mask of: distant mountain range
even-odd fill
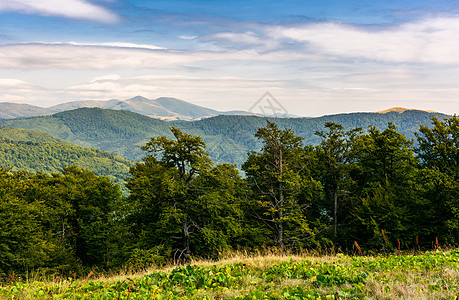
[[[4,102],[0,103],[0,119],[9,119],[50,115],[61,112],[81,108],[89,108],[94,107],[106,109],[130,111],[150,117],[167,121],[194,121],[221,115],[251,115],[266,116],[255,113],[239,110],[228,111],[224,112],[199,106],[179,99],[163,97],[152,100],[141,96],[137,96],[126,100],[118,100],[114,99],[106,101],[98,101],[94,100],[69,102],[60,104],[46,108],[25,104],[21,104]],[[410,109],[398,107],[394,107],[377,113],[397,112],[401,113]],[[278,113],[268,117],[289,118],[299,117],[298,116],[287,114]],[[435,113],[432,110],[427,112]]]
[[[260,150],[261,143],[254,135],[257,129],[266,125],[266,118],[254,116],[221,115],[191,122],[167,122],[124,110],[113,110],[97,108],[80,108],[75,110],[65,111],[53,115],[29,118],[19,118],[7,120],[0,120],[0,125],[21,128],[34,129],[60,138],[84,147],[92,147],[114,153],[132,161],[139,161],[146,154],[140,148],[153,136],[172,136],[169,129],[171,125],[181,128],[184,132],[202,137],[207,146],[207,150],[214,161],[218,163],[233,163],[240,166],[245,160],[248,152]],[[430,126],[432,116],[441,119],[448,117],[447,115],[416,110],[406,110],[402,112],[392,111],[384,113],[356,113],[332,115],[315,118],[269,118],[269,120],[276,122],[280,128],[290,128],[298,135],[304,138],[305,144],[317,144],[321,140],[313,133],[324,130],[324,123],[329,121],[342,124],[346,130],[358,127],[365,129],[372,125],[379,129],[383,129],[387,127],[388,122],[392,122],[398,130],[409,138],[414,138],[414,132],[419,130],[420,125]]]
[[[26,104],[6,103],[0,103],[0,119],[9,119],[23,117],[31,117],[49,115],[60,112],[87,107],[93,107],[117,110],[125,110],[137,113],[151,117],[169,121],[191,121],[219,115],[251,115],[251,113],[243,111],[232,111],[222,112],[193,104],[179,99],[162,97],[157,99],[151,100],[141,96],[137,96],[127,100],[119,100],[97,101],[93,100],[83,101],[77,101],[59,104],[48,108],[45,108]]]
[[[0,119],[10,119],[24,117],[29,117],[46,115],[53,114],[48,108],[44,108],[27,104],[23,104],[4,102],[0,102]]]

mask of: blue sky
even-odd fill
[[[307,116],[359,111],[376,111],[396,106],[434,110],[452,114],[457,113],[459,89],[459,4],[455,1],[402,1],[398,0],[376,1],[280,1],[204,0],[198,1],[156,0],[0,0],[0,102],[27,103],[45,107],[68,101],[126,99],[139,95],[151,98],[174,97],[218,110],[247,110],[268,90],[292,114]]]

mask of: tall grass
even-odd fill
[[[28,278],[15,278],[0,285],[0,299],[167,299],[355,299],[359,298],[376,299],[459,299],[459,250],[439,250],[427,252],[403,252],[387,253],[374,256],[359,255],[355,256],[338,253],[332,248],[323,252],[305,250],[294,253],[273,248],[260,251],[237,251],[222,253],[220,260],[193,258],[186,264],[192,267],[170,263],[162,267],[153,266],[141,271],[127,268],[112,274],[103,274],[91,272],[84,278],[41,277],[40,273],[31,273]]]

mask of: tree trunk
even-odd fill
[[[283,225],[283,211],[281,210],[280,209],[278,214],[279,218],[278,225],[278,230],[277,243],[279,248],[283,249],[283,234],[284,230]]]
[[[337,234],[337,215],[338,197],[338,193],[337,189],[335,189],[333,194],[334,202],[333,216],[334,220],[334,235],[336,238]]]
[[[281,146],[277,146],[279,147],[279,159],[278,163],[279,175],[280,176],[279,181],[279,203],[278,207],[279,211],[278,214],[279,218],[278,231],[278,247],[282,249],[283,249],[283,234],[284,230],[283,225],[283,210],[284,206],[283,183],[283,155]]]
[[[188,260],[190,256],[191,252],[190,247],[190,242],[188,226],[188,221],[187,217],[185,217],[182,223],[183,241],[184,252],[185,260]]]

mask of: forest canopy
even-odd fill
[[[304,139],[288,128],[281,128],[269,121],[257,130],[255,137],[262,146],[259,151],[251,151],[242,167],[245,176],[232,164],[216,164],[209,158],[204,141],[200,136],[186,133],[178,127],[170,127],[171,135],[153,137],[141,148],[146,152],[143,160],[131,166],[126,186],[130,194],[123,195],[119,185],[106,176],[96,175],[91,170],[74,166],[64,167],[60,172],[36,173],[2,167],[0,173],[0,278],[12,272],[23,273],[33,268],[61,274],[71,272],[82,274],[92,268],[111,270],[126,266],[139,269],[162,264],[167,260],[186,261],[193,256],[216,258],[223,252],[242,248],[252,250],[268,247],[292,250],[333,248],[353,252],[353,245],[358,244],[363,250],[390,251],[397,249],[430,249],[434,244],[457,245],[459,241],[459,119],[455,116],[443,120],[433,118],[431,127],[421,126],[415,134],[417,140],[410,140],[389,122],[384,130],[371,126],[365,130],[358,128],[346,130],[340,124],[328,122],[315,134],[320,142],[315,146],[305,144]],[[4,139],[2,146],[18,142]]]

